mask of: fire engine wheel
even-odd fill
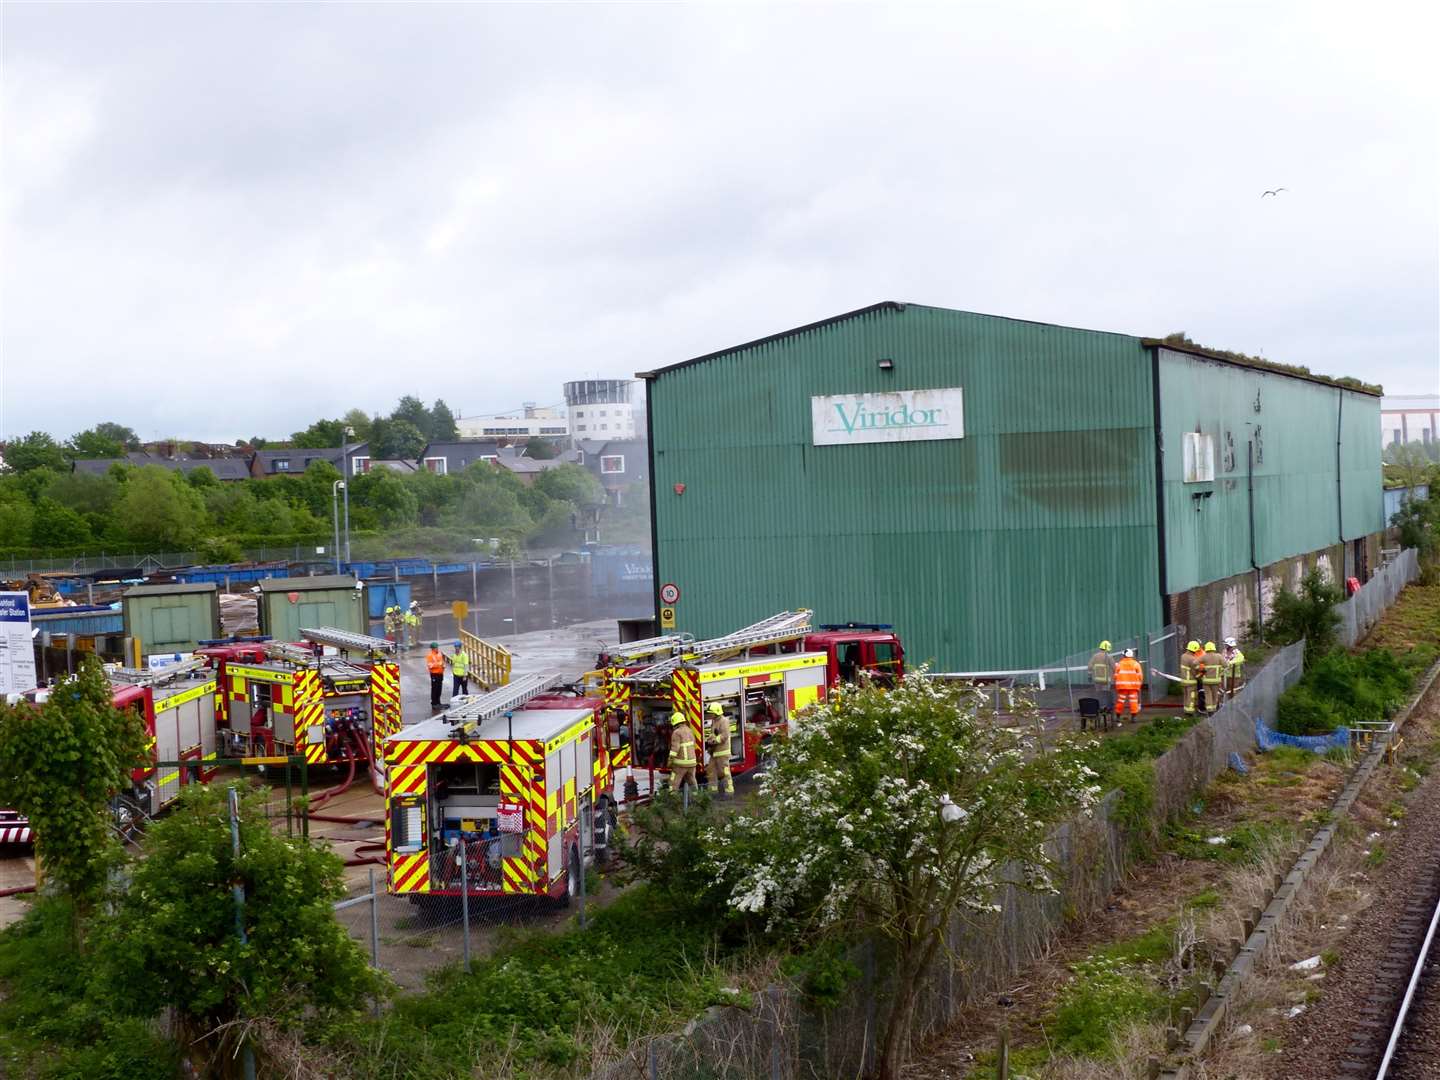
[[[564,905],[568,907],[579,897],[581,883],[582,865],[577,848],[572,847],[569,854],[566,890],[563,900]]]
[[[128,842],[137,838],[145,823],[145,814],[139,802],[131,796],[121,795],[116,797],[112,807],[112,822],[117,832],[124,841]]]

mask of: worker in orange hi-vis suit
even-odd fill
[[[1122,658],[1116,663],[1114,673],[1114,683],[1116,699],[1115,708],[1116,722],[1120,722],[1127,709],[1131,716],[1138,717],[1140,710],[1140,694],[1143,681],[1143,671],[1139,662],[1135,659],[1133,649],[1126,649]]]

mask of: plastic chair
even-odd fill
[[[1087,728],[1087,722],[1094,721],[1097,731],[1100,725],[1101,709],[1101,704],[1099,699],[1091,697],[1082,697],[1077,700],[1078,711],[1080,722],[1080,728],[1083,733]]]

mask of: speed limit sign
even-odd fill
[[[659,595],[663,604],[668,605],[673,605],[677,603],[680,597],[680,591],[677,585],[673,583],[667,583],[661,586]]]

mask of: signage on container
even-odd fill
[[[28,691],[35,688],[37,683],[28,592],[2,592],[0,596],[0,696]]]
[[[963,390],[959,387],[889,392],[811,396],[812,444],[816,446],[959,439],[963,437]]]

